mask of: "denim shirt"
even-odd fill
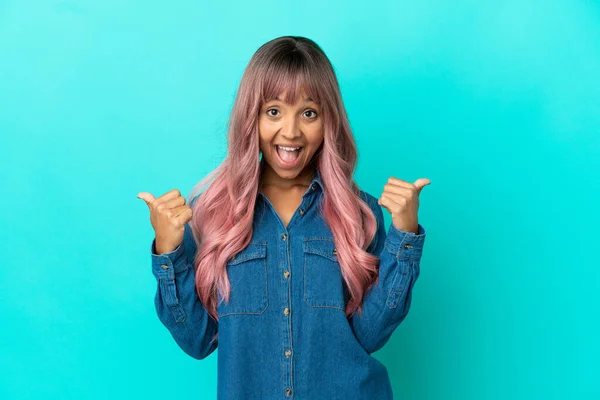
[[[184,241],[170,253],[156,255],[154,239],[151,246],[152,271],[157,280],[157,289],[154,301],[158,317],[184,352],[197,359],[204,359],[218,347],[217,399],[299,399],[303,400],[336,399],[392,399],[392,389],[386,367],[371,355],[385,344],[409,311],[413,286],[419,275],[420,263],[425,236],[424,228],[418,224],[418,234],[399,230],[391,223],[386,235],[382,209],[375,197],[360,189],[360,195],[372,209],[377,219],[377,233],[367,251],[380,257],[379,280],[364,296],[362,316],[356,313],[348,320],[344,311],[349,297],[341,273],[332,233],[319,211],[319,204],[323,196],[321,177],[318,171],[286,227],[267,198],[259,191],[254,215],[252,239],[248,246],[228,261],[227,270],[231,286],[229,303],[221,302],[217,307],[219,323],[210,317],[196,293],[193,262],[196,247],[189,224],[185,224]],[[219,340],[211,345],[210,341],[218,329]]]

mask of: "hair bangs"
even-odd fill
[[[320,85],[318,83],[317,74],[312,73],[310,68],[309,61],[297,52],[290,52],[285,56],[274,61],[267,69],[260,87],[260,99],[262,104],[275,99],[277,97],[282,101],[289,105],[293,105],[295,101],[301,94],[302,89],[308,97],[319,106],[321,105]]]

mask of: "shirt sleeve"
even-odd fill
[[[389,339],[396,328],[405,318],[410,308],[413,287],[420,273],[420,262],[426,233],[422,225],[418,224],[418,234],[403,231],[390,224],[386,235],[382,208],[373,196],[368,196],[367,201],[374,212],[377,222],[377,232],[367,251],[380,257],[378,279],[364,297],[362,315],[355,312],[349,321],[357,339],[369,354],[381,349]]]
[[[205,308],[197,294],[195,287],[195,274],[193,263],[196,251],[196,246],[190,226],[186,223],[183,242],[174,250],[160,255],[156,254],[155,239],[153,239],[151,247],[152,272],[158,282],[154,301],[157,314],[160,321],[167,328],[178,345],[185,353],[197,359],[203,359],[212,353],[217,347],[217,342],[210,343],[218,330],[218,322],[213,319]]]

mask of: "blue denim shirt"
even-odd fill
[[[419,223],[418,234],[401,231],[391,223],[386,235],[382,209],[375,197],[361,190],[361,197],[370,205],[377,219],[377,234],[367,251],[380,257],[379,280],[363,298],[363,315],[355,314],[348,320],[343,309],[349,297],[342,277],[332,234],[318,208],[324,192],[318,172],[286,228],[270,202],[262,193],[258,194],[253,223],[253,235],[248,246],[228,261],[227,269],[231,287],[229,303],[221,302],[217,308],[219,319],[218,324],[211,318],[200,301],[195,290],[193,261],[196,247],[189,225],[185,226],[184,241],[173,252],[157,255],[152,241],[152,271],[157,280],[155,306],[158,317],[184,352],[197,359],[204,359],[218,347],[217,399],[290,399],[313,400],[351,399],[380,400],[392,399],[392,390],[386,367],[371,355],[385,344],[409,311],[413,286],[418,278],[425,232]],[[209,344],[217,329],[219,333],[218,343]]]

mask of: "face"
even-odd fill
[[[259,119],[260,149],[266,162],[265,169],[270,169],[264,174],[271,174],[273,179],[290,179],[301,178],[307,171],[313,156],[323,141],[323,122],[319,106],[315,103],[303,91],[300,97],[291,106],[283,102],[285,92],[265,104],[261,107]]]

